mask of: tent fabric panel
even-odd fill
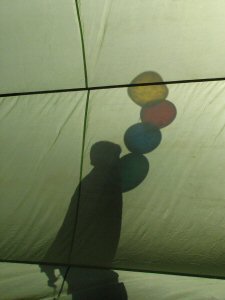
[[[1,144],[1,168],[0,175],[1,181],[0,240],[0,260],[58,262],[67,263],[71,245],[76,212],[76,207],[73,208],[73,214],[67,217],[67,222],[64,229],[64,235],[58,240],[58,234],[70,204],[70,200],[79,182],[80,176],[84,116],[87,93],[82,91],[77,93],[67,93],[1,98],[0,134]],[[53,246],[56,239],[58,247]]]
[[[68,274],[68,280],[66,280],[63,291],[59,299],[62,300],[82,299],[91,300],[115,299],[126,300],[138,300],[136,299],[145,300],[151,299],[158,300],[187,300],[191,299],[196,300],[208,300],[213,299],[224,300],[225,285],[224,280],[204,278],[158,274],[139,272],[122,271],[114,270],[109,271],[90,269],[84,269],[84,270],[77,268],[71,268]],[[113,298],[114,294],[118,297]]]
[[[162,74],[165,81],[188,80],[219,77],[225,77],[223,60],[225,43],[223,38],[224,16],[224,0],[213,0],[188,1],[184,0],[179,1],[147,0],[140,1],[134,0],[100,0],[94,1],[84,0],[79,2],[85,43],[87,66],[90,86],[128,84],[138,73],[148,70],[157,70]]]
[[[0,38],[1,50],[0,73],[0,93],[4,93],[27,92],[39,90],[52,90],[84,87],[84,74],[81,41],[77,17],[76,8],[73,0],[42,0],[38,1],[32,0],[27,0],[11,1],[3,0],[0,4]]]
[[[224,126],[224,117],[223,113],[224,107],[225,87],[224,82],[215,82],[213,83],[201,83],[168,85],[169,91],[168,99],[176,106],[177,115],[174,121],[168,126],[161,129],[162,137],[160,145],[153,151],[145,155],[149,158],[150,168],[148,176],[138,187],[124,194],[123,223],[120,242],[115,260],[115,267],[139,269],[209,275],[217,275],[224,276],[223,264],[225,257],[221,242],[224,238],[225,223],[223,218],[225,207],[224,197],[225,193],[225,183],[223,174],[225,162],[223,151],[225,143]],[[130,249],[129,254],[126,249]]]
[[[224,238],[225,226],[223,215],[225,207],[224,197],[225,193],[224,189],[225,185],[223,173],[225,163],[224,154],[224,119],[223,115],[225,91],[225,82],[212,82],[208,83],[176,84],[168,85],[169,93],[168,98],[176,107],[177,115],[174,121],[166,127],[161,129],[162,137],[159,145],[151,152],[144,155],[150,166],[149,172],[143,181],[136,187],[116,196],[106,186],[116,183],[115,175],[106,177],[91,164],[90,154],[93,145],[101,141],[113,142],[121,147],[121,158],[130,153],[124,142],[124,135],[129,127],[140,122],[140,106],[136,105],[129,97],[126,89],[117,89],[93,91],[90,95],[84,156],[83,173],[83,183],[85,188],[81,192],[80,219],[78,223],[79,229],[75,238],[71,260],[71,264],[90,266],[112,266],[116,268],[182,273],[204,275],[225,276],[223,262],[225,258],[221,242]],[[112,160],[111,152],[103,149],[102,154],[103,162]],[[108,245],[115,249],[110,251],[104,251]],[[90,177],[95,187],[88,185]],[[107,216],[107,220],[100,216],[100,209],[102,215]],[[107,241],[107,230],[111,240]],[[104,177],[101,185],[101,176]]]
[[[146,300],[150,299],[159,300],[190,300],[188,299],[197,300],[206,300],[215,299],[222,300],[224,296],[225,288],[225,284],[224,280],[195,277],[179,276],[159,274],[148,273],[140,272],[134,272],[118,271],[120,282],[123,282],[126,288],[128,297],[129,300],[137,300],[135,299]]]
[[[220,300],[224,300],[225,286],[224,280],[204,278],[157,274],[141,272],[135,272],[112,270],[105,270],[78,268],[72,267],[68,274],[60,296],[59,300],[86,299],[108,299],[104,296],[115,294],[124,289],[129,300],[137,300],[135,299],[146,300],[153,297],[156,300],[187,300],[191,299],[196,300],[208,300],[214,298]],[[28,300],[38,299],[51,300],[58,295],[63,283],[63,276],[65,278],[66,268],[62,266],[38,265],[28,264],[0,263],[0,288],[1,292],[0,299],[9,300],[17,300],[21,299]],[[53,276],[55,287],[51,285],[47,273],[49,269],[49,275]],[[120,294],[124,298],[116,298],[118,299],[125,300],[125,294]]]

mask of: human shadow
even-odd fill
[[[67,257],[70,265],[75,266],[70,268],[65,280],[68,286],[68,293],[72,295],[72,299],[87,300],[92,299],[127,300],[127,294],[123,283],[119,283],[118,274],[110,269],[117,249],[120,236],[122,215],[122,194],[120,164],[120,157],[121,149],[119,145],[106,141],[101,141],[96,143],[91,147],[90,158],[93,168],[87,176],[81,181],[72,197],[66,216],[60,229],[56,237],[46,255],[44,261],[57,263],[62,261],[63,257]],[[40,265],[41,271],[47,275],[48,279],[48,285],[55,288],[56,276],[54,275],[55,269],[59,269],[60,273],[64,278],[65,272],[65,267],[52,266],[48,265]]]

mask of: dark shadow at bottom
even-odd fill
[[[110,270],[90,269],[72,268],[69,273],[67,278],[68,288],[68,293],[72,295],[72,300],[112,300],[127,300],[127,295],[126,290],[124,284],[118,282],[118,274]]]
[[[119,282],[117,273],[111,270],[81,267],[76,267],[70,266],[68,274],[65,266],[60,266],[40,265],[41,271],[45,273],[48,278],[48,286],[53,288],[54,294],[54,300],[58,299],[57,285],[57,281],[60,276],[65,281],[61,294],[64,300],[66,294],[66,299],[77,300],[128,300],[126,289],[123,283]],[[59,275],[57,277],[55,274],[57,269],[59,271]]]

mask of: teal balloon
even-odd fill
[[[128,128],[124,136],[124,142],[129,151],[134,153],[141,154],[147,153],[152,151],[160,144],[162,137],[160,130],[158,128],[151,124],[139,123],[137,123]]]
[[[145,179],[149,171],[149,164],[148,159],[144,156],[140,154],[137,154],[131,153],[124,156],[120,159],[121,173],[121,178],[122,192],[126,192],[135,188]]]

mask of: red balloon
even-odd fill
[[[155,127],[162,128],[168,126],[175,118],[177,113],[175,105],[171,102],[167,100],[162,100],[160,101],[156,101],[152,103],[150,103],[144,106],[141,110],[141,119],[143,123],[152,123],[150,124],[157,126]]]

